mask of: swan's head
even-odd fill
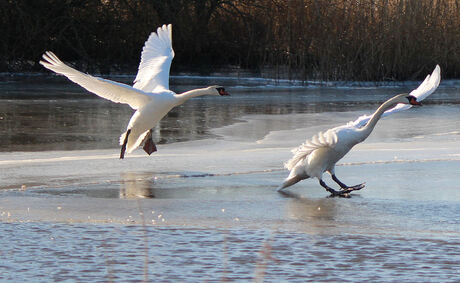
[[[400,94],[395,97],[394,98],[393,102],[396,103],[400,103],[414,105],[420,106],[422,105],[419,101],[418,102],[416,97],[408,94],[409,93],[402,93],[404,94]]]
[[[212,86],[208,87],[212,94],[223,96],[229,96],[230,94],[226,91],[224,87],[216,85],[214,86]]]
[[[408,99],[410,105],[415,105],[420,106],[422,105],[418,100],[417,102],[417,98],[415,96],[409,95],[405,97],[407,98],[405,99]]]

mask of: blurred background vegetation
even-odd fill
[[[173,23],[173,45],[176,55],[172,67],[172,72],[193,72],[204,74],[221,71],[249,70],[259,75],[276,78],[328,80],[401,80],[420,79],[433,70],[436,63],[441,65],[444,78],[460,78],[460,0],[226,0],[0,0],[0,72],[45,71],[37,64],[44,50],[52,50],[65,61],[71,62],[80,70],[95,73],[136,73],[142,47],[149,34],[162,24]]]

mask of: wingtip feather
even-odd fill
[[[436,81],[436,87],[439,86],[441,78],[441,69],[439,65],[437,64],[432,74],[432,77],[435,77]]]
[[[44,60],[45,61],[40,61],[39,63],[46,67],[47,66],[55,66],[63,64],[63,63],[54,53],[50,51],[46,51],[42,56],[42,57]],[[48,65],[45,65],[46,64]]]

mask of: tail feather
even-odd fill
[[[140,134],[132,129],[130,130],[132,130],[128,139],[128,142],[126,147],[126,151],[127,153],[131,153],[135,149],[141,144],[145,137],[149,132],[149,130],[146,131],[141,133]],[[124,132],[120,137],[119,141],[121,146],[122,145],[123,145],[127,132]]]
[[[284,190],[283,189],[293,185],[304,179],[306,179],[300,176],[294,176],[290,178],[288,178],[286,179],[281,186],[277,188],[277,192],[278,191]]]
[[[126,131],[120,136],[119,140],[119,144],[122,145],[123,145],[124,141],[126,137],[127,131]]]

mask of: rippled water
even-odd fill
[[[216,229],[164,228],[118,225],[88,225],[49,223],[2,223],[0,228],[11,237],[0,237],[3,256],[0,279],[14,281],[62,281],[66,280],[91,281],[109,281],[136,282],[144,280],[193,281],[259,280],[276,281],[280,280],[297,281],[388,281],[433,281],[454,282],[458,277],[458,241],[393,237],[385,237],[366,235],[311,235],[303,233],[273,231],[265,229],[250,230],[242,229]]]
[[[232,97],[203,97],[191,100],[171,112],[160,124],[155,133],[160,150],[149,158],[140,150],[119,161],[117,140],[133,112],[130,108],[94,97],[62,79],[39,77],[9,77],[0,84],[0,132],[2,139],[0,158],[0,281],[115,281],[124,282],[155,281],[310,281],[363,281],[458,282],[460,258],[460,184],[457,179],[460,168],[460,92],[457,87],[443,86],[425,102],[423,107],[409,110],[380,121],[372,135],[338,163],[337,174],[347,184],[366,182],[366,188],[353,194],[350,199],[327,198],[327,193],[313,180],[305,180],[281,195],[275,189],[287,175],[281,164],[290,156],[290,150],[318,131],[342,124],[375,110],[381,102],[397,93],[410,90],[413,86],[393,87],[330,87],[267,85],[271,81],[222,78],[174,78],[172,88],[178,91],[213,84],[225,85]]]

